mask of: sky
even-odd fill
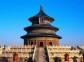
[[[0,45],[23,45],[23,39],[19,38],[22,36],[26,34],[26,33],[27,32],[22,29],[24,28],[31,25],[31,22],[27,19],[35,15],[39,12],[40,6],[41,4],[43,7],[43,9],[46,14],[54,18],[55,20],[56,21],[52,22],[52,25],[59,28],[59,31],[55,33],[59,35],[63,38],[59,40],[60,45],[65,45],[78,46],[76,45],[80,46],[84,46],[84,0],[0,0]]]

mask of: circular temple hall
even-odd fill
[[[45,13],[44,12],[43,8],[44,7],[40,6],[40,11],[34,16],[29,18],[28,20],[32,23],[31,26],[26,27],[23,29],[27,32],[26,35],[21,36],[21,37],[24,41],[24,43],[21,47],[21,45],[3,46],[1,46],[0,49],[0,62],[84,62],[84,46],[79,46],[75,47],[71,46],[67,46],[59,45],[59,39],[63,38],[61,37],[58,35],[57,36],[57,31],[60,29],[51,25],[51,24],[54,20],[53,18],[49,16]]]
[[[21,37],[23,40],[24,38],[24,45],[36,45],[36,47],[44,47],[45,49],[46,45],[54,45],[58,46],[59,44],[59,39],[60,39],[62,38],[55,33],[60,29],[51,25],[51,23],[55,20],[53,18],[44,13],[42,6],[41,5],[39,13],[34,16],[29,18],[29,21],[32,22],[32,25],[23,29],[28,32],[27,33],[27,34]]]

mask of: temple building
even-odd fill
[[[33,25],[24,28],[24,29],[27,33],[28,34],[24,35],[20,37],[24,40],[24,42],[23,46],[15,45],[17,46],[13,45],[15,46],[1,46],[0,49],[0,62],[84,62],[84,46],[79,46],[75,47],[69,46],[63,46],[59,45],[59,39],[62,39],[62,37],[58,35],[57,34],[56,32],[60,29],[51,25],[51,24],[54,20],[55,19],[47,15],[44,11],[42,6],[41,5],[40,10],[35,16],[29,18],[29,20],[32,24]]]
[[[23,29],[27,31],[27,34],[21,37],[22,38],[24,39],[24,45],[36,45],[36,47],[46,47],[48,45],[59,45],[59,39],[61,39],[61,37],[54,33],[57,32],[59,29],[58,28],[51,25],[50,23],[54,21],[54,19],[46,14],[44,12],[42,7],[40,7],[40,9],[39,13],[34,16],[30,18],[29,17],[29,21],[33,22],[32,23],[32,25],[28,27],[27,27]]]

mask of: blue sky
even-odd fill
[[[33,16],[39,12],[39,8],[41,4],[42,5],[44,9],[45,13],[54,18],[56,20],[51,24],[59,28],[59,32],[58,30],[57,34],[63,37],[62,38],[60,41],[60,44],[63,45],[70,45],[75,46],[80,45],[84,45],[84,0],[0,0],[0,45],[20,45],[18,44],[22,45],[23,44],[23,40],[19,37],[26,34],[26,31],[23,30],[23,28],[31,25],[31,24],[28,20],[29,17]]]

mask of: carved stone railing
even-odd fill
[[[33,56],[32,60],[33,59],[34,60],[35,59],[36,47],[35,45]]]

